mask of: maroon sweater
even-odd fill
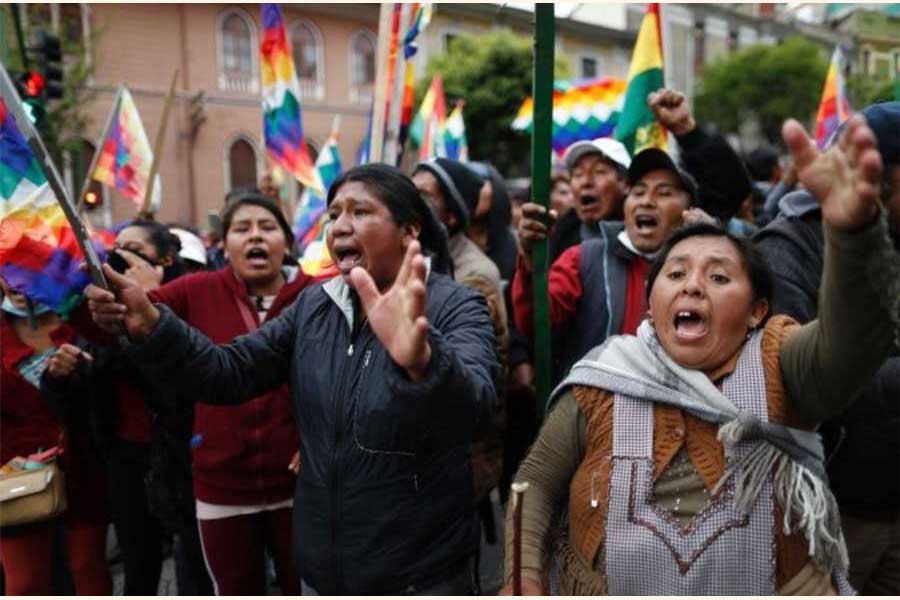
[[[198,397],[195,407],[193,450],[194,493],[197,499],[210,503],[229,505],[249,505],[278,502],[292,497],[295,478],[288,468],[292,456],[299,448],[299,435],[292,416],[289,393],[286,384],[276,390],[236,406],[211,406]],[[152,301],[165,303],[181,318],[216,343],[227,343],[236,337],[249,332],[238,306],[238,302],[245,302],[251,317],[259,324],[256,310],[251,302],[244,284],[237,279],[230,264],[217,271],[198,273],[179,278],[150,293]],[[267,314],[266,321],[275,318],[313,279],[301,271],[293,281],[283,286]]]
[[[27,381],[21,374],[17,366],[22,361],[34,354],[34,350],[22,342],[4,314],[0,318],[0,358],[2,362],[2,373],[0,377],[0,464],[4,464],[16,456],[26,457],[42,448],[46,450],[60,443],[61,421],[42,400],[40,390]],[[65,343],[72,343],[74,331],[65,324],[50,333],[51,340],[57,347]]]

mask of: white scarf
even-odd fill
[[[791,533],[791,515],[810,543],[808,553],[829,572],[835,567],[846,569],[849,561],[841,529],[837,504],[828,486],[824,466],[824,453],[820,437],[817,433],[761,421],[753,415],[739,410],[702,372],[681,367],[662,348],[651,325],[644,320],[635,336],[615,336],[591,351],[573,366],[569,374],[551,396],[551,404],[565,388],[574,385],[586,385],[637,399],[673,405],[702,419],[720,424],[718,439],[727,444],[757,440],[763,441],[740,461],[729,465],[715,488],[715,494],[729,478],[734,477],[736,505],[743,511],[748,511],[769,474],[774,473],[773,481],[776,498],[783,509],[785,534]]]

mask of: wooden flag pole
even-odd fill
[[[161,158],[170,109],[173,102],[176,83],[179,70],[174,70],[169,90],[165,100],[161,120],[154,145],[150,172],[142,208],[139,214],[144,218],[153,219],[153,214],[151,208],[152,196],[155,185],[155,181]]]
[[[535,9],[533,104],[533,127],[531,153],[532,191],[532,201],[549,209],[552,128],[552,105],[554,58],[554,6],[550,3],[537,3]],[[551,357],[548,282],[549,257],[547,239],[533,245],[534,341],[537,400],[537,415],[543,419],[547,399],[551,390]]]
[[[374,163],[382,162],[383,152],[385,121],[385,105],[388,93],[388,59],[389,55],[392,21],[392,15],[394,7],[392,3],[381,3],[380,11],[376,60],[376,74],[369,153],[369,162]]]
[[[87,193],[93,179],[92,176],[102,151],[103,146],[109,133],[113,119],[117,112],[118,107],[125,85],[121,83],[114,98],[111,111],[108,116],[104,127],[98,139],[93,156],[89,167],[85,172],[82,187],[78,197],[75,200],[75,211],[80,213]]]

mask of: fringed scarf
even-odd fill
[[[741,511],[748,512],[768,475],[772,474],[775,496],[784,513],[783,527],[786,534],[792,531],[791,519],[809,542],[808,554],[829,573],[836,567],[846,571],[849,562],[840,524],[838,506],[828,486],[824,465],[824,452],[820,437],[817,433],[766,422],[738,409],[702,372],[679,366],[662,348],[651,325],[644,320],[635,336],[614,336],[590,352],[573,366],[567,378],[551,395],[551,403],[566,388],[573,385],[585,385],[643,400],[673,405],[702,419],[720,424],[718,439],[726,444],[758,440],[762,442],[740,460],[729,464],[715,489],[714,494],[730,479],[734,480],[736,505]]]

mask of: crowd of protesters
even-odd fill
[[[633,154],[611,137],[575,142],[554,168],[547,204],[533,200],[527,180],[506,181],[492,164],[439,158],[416,164],[408,173],[377,163],[348,169],[328,190],[326,242],[335,268],[316,278],[300,269],[295,238],[271,180],[227,193],[218,230],[204,240],[190,227],[139,218],[120,225],[103,269],[110,289],[88,286],[82,303],[66,320],[2,283],[0,462],[54,449],[65,476],[67,510],[53,519],[0,529],[0,573],[5,594],[112,594],[106,533],[111,524],[120,550],[126,595],[156,595],[165,554],[171,550],[180,595],[373,594],[467,595],[499,591],[480,587],[483,544],[497,544],[506,562],[500,593],[513,593],[513,580],[524,594],[769,595],[900,595],[900,102],[871,105],[846,122],[822,151],[795,120],[782,128],[787,156],[765,145],[741,157],[722,136],[694,120],[682,93],[663,89],[647,99],[678,153],[649,148]],[[552,331],[552,395],[539,399],[534,388],[534,247],[545,240],[550,248],[548,323]],[[508,506],[513,481],[528,483],[518,526],[510,508],[505,523],[495,521],[492,500]]]

